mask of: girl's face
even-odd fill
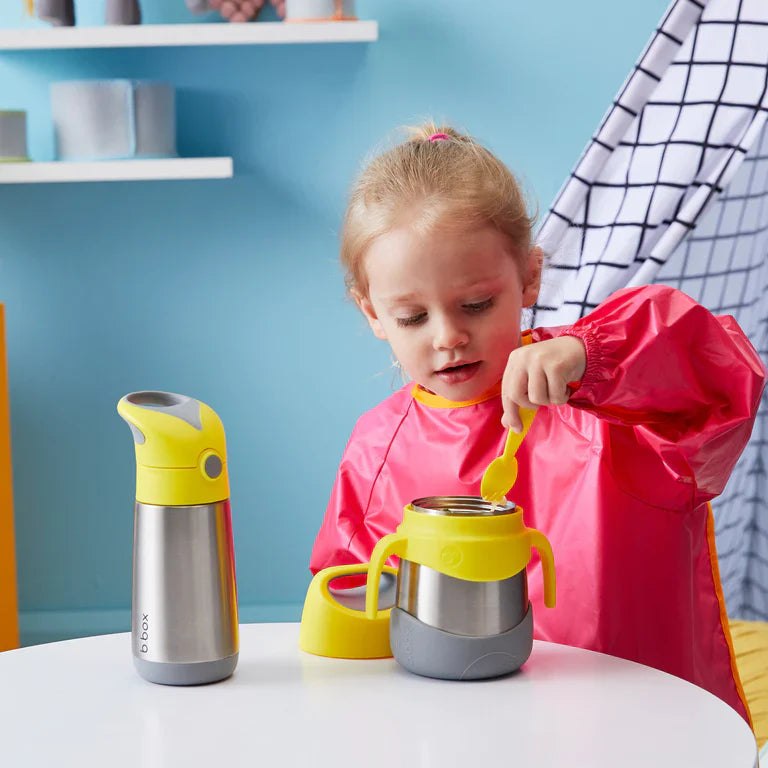
[[[500,381],[510,352],[520,345],[520,310],[534,303],[539,292],[541,249],[531,249],[524,266],[512,253],[507,239],[495,229],[489,226],[474,231],[459,233],[437,229],[423,233],[405,227],[391,231],[377,238],[366,253],[365,266],[370,294],[357,300],[375,335],[389,342],[395,355],[408,376],[423,387],[451,401],[474,400]]]

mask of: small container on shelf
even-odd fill
[[[173,157],[177,156],[174,88],[168,84],[146,81],[118,80],[77,80],[59,82],[51,84],[51,104],[54,127],[56,157],[60,160],[106,160]]]
[[[76,22],[76,3],[72,0],[35,0],[33,11],[38,18],[55,26],[74,26]],[[139,0],[100,0],[103,7],[103,17],[106,24],[111,25],[132,25],[141,23],[141,11]]]
[[[26,125],[26,112],[21,110],[0,110],[0,162],[23,162],[30,161],[27,152]]]
[[[332,21],[352,21],[356,20],[354,0],[285,0],[285,22]]]

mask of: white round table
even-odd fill
[[[108,635],[0,652],[0,763],[3,767],[162,768],[295,766],[299,768],[385,767],[432,768],[491,766],[611,767],[752,768],[757,765],[756,743],[746,723],[722,701],[689,683],[644,666],[591,652],[538,641],[520,673],[485,682],[447,682],[418,677],[403,670],[392,660],[353,661],[314,657],[297,649],[298,624],[241,625],[241,656],[233,678],[220,683],[197,687],[167,687],[144,682],[133,669],[129,634]]]

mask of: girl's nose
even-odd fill
[[[449,318],[445,318],[438,321],[436,331],[433,340],[433,346],[436,351],[449,349],[448,350],[467,344],[469,339],[468,335],[464,329]]]

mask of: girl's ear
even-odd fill
[[[352,296],[361,312],[365,317],[371,329],[376,337],[382,340],[387,340],[387,336],[374,308],[369,296],[364,296],[355,291],[352,291]]]
[[[528,254],[526,266],[526,278],[523,288],[523,307],[529,307],[534,305],[538,297],[541,283],[541,275],[544,255],[542,250],[538,245],[531,248]]]

